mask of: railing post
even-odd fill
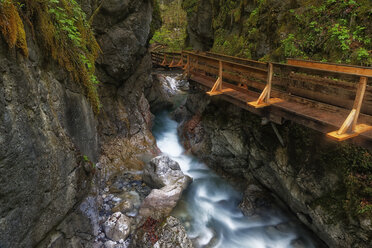
[[[178,61],[177,65],[178,66],[182,67],[183,65],[183,51],[181,51],[179,63]]]
[[[269,103],[270,96],[271,92],[272,84],[273,71],[273,67],[272,63],[269,63],[268,73],[267,82],[267,86],[268,88],[267,93],[265,99],[265,103]]]
[[[169,68],[174,67],[174,61],[175,55],[173,54],[172,60],[168,67],[171,67]]]
[[[162,63],[160,64],[163,66],[167,65],[166,64],[166,54],[164,54],[164,59]]]
[[[247,104],[255,108],[262,108],[270,105],[276,103],[282,102],[283,100],[279,98],[270,98],[271,96],[272,85],[273,71],[273,65],[272,63],[268,63],[268,69],[267,80],[266,85],[264,89],[257,100],[252,102],[247,102]]]
[[[364,125],[366,124],[361,124],[357,125],[357,123],[361,108],[366,88],[367,84],[367,77],[361,77],[358,85],[355,99],[354,103],[353,108],[348,116],[342,125],[339,130],[333,132],[327,133],[327,136],[334,139],[338,141],[342,141],[357,136],[361,133],[371,130],[372,126]],[[351,128],[351,132],[347,131]]]
[[[360,113],[362,102],[363,101],[367,83],[367,78],[365,77],[361,77],[359,82],[357,91],[356,98],[354,104],[353,109],[356,109],[356,111],[354,119],[352,125],[352,131],[354,132],[356,128],[357,124],[357,121]]]
[[[220,59],[219,62],[219,70],[218,77],[216,81],[211,90],[206,93],[211,96],[222,94],[226,92],[230,92],[235,90],[234,89],[228,88],[224,89],[222,88],[223,78],[223,63]]]

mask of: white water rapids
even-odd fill
[[[193,181],[183,196],[177,207],[173,212],[173,215],[179,218],[185,226],[189,236],[193,241],[195,247],[247,248],[271,248],[302,247],[311,248],[316,246],[311,237],[300,225],[291,218],[287,216],[277,209],[260,215],[254,215],[250,217],[244,216],[238,206],[241,199],[241,194],[232,187],[224,180],[213,172],[208,167],[191,156],[184,154],[184,150],[178,139],[177,130],[177,123],[169,118],[167,113],[164,112],[157,115],[153,131],[154,135],[157,140],[157,144],[161,151],[179,163],[181,168],[184,173],[192,177]]]

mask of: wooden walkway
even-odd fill
[[[199,84],[212,97],[219,97],[251,112],[266,118],[274,123],[281,124],[289,120],[324,133],[331,139],[338,141],[347,140],[372,150],[372,68],[300,60],[288,59],[287,64],[275,63],[266,63],[208,52],[186,52],[180,53],[152,53],[153,64],[158,66],[182,68],[187,76],[193,81]]]

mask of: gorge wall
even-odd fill
[[[151,87],[151,60],[146,51],[151,29],[160,23],[152,22],[153,0],[111,1],[82,0],[78,3],[92,23],[101,52],[96,62],[101,111],[96,115],[91,99],[87,92],[68,71],[61,66],[59,58],[52,59],[52,51],[47,49],[45,45],[48,41],[42,39],[43,32],[49,27],[39,26],[39,21],[44,20],[42,15],[34,14],[43,10],[41,3],[25,1],[17,7],[21,17],[18,27],[24,27],[28,56],[24,56],[26,50],[10,44],[3,22],[4,18],[0,20],[2,34],[0,41],[0,247],[90,247],[97,232],[97,207],[94,197],[87,196],[97,190],[99,180],[94,178],[100,167],[104,172],[105,180],[117,173],[128,168],[138,169],[144,163],[136,157],[143,150],[156,152],[154,140],[150,132],[151,115],[143,89]],[[8,12],[14,15],[3,15],[7,9],[13,11],[12,7],[6,8],[2,4],[0,11],[4,17],[14,17],[16,12]],[[31,3],[40,9],[30,10]],[[87,63],[88,71],[92,65]]]
[[[226,1],[210,0],[183,0],[183,6],[187,13],[188,21],[186,46],[199,50],[210,50],[225,54],[266,61],[283,61],[287,58],[298,58],[364,65],[372,65],[372,2],[368,0],[336,1],[338,0],[322,1],[292,0],[279,1],[275,0],[230,0]]]
[[[370,199],[372,154],[368,151],[358,147],[346,144],[340,144],[330,141],[322,134],[290,122],[286,122],[282,125],[277,125],[266,122],[259,117],[222,100],[217,97],[210,97],[205,94],[205,90],[194,84],[188,98],[186,105],[177,110],[175,114],[176,119],[183,120],[179,130],[186,148],[217,171],[234,181],[246,187],[257,182],[276,195],[279,199],[287,204],[290,210],[296,214],[299,219],[331,247],[369,247],[372,235],[372,220],[370,210],[364,204]]]

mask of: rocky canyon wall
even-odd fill
[[[342,1],[272,0],[229,0],[225,1],[211,0],[183,0],[183,7],[187,12],[188,21],[186,46],[199,50],[209,50],[225,54],[266,61],[283,61],[287,58],[297,58],[365,65],[372,65],[372,16],[370,12],[372,2],[368,0]]]
[[[151,114],[143,91],[144,87],[151,87],[150,69],[151,63],[147,48],[152,18],[152,1],[147,0],[119,1],[110,0],[106,1],[81,0],[80,3],[88,18],[92,16],[94,31],[102,52],[97,60],[98,90],[101,101],[101,109],[99,114],[95,115],[82,87],[73,80],[69,73],[56,63],[45,49],[37,33],[39,27],[31,25],[30,20],[22,18],[25,29],[29,56],[25,58],[17,48],[9,48],[4,37],[0,39],[0,247],[90,247],[97,232],[97,207],[93,197],[87,197],[97,185],[98,179],[93,179],[98,170],[95,163],[109,176],[131,167],[138,169],[144,163],[135,156],[142,150],[154,150],[154,140],[150,132]]]

